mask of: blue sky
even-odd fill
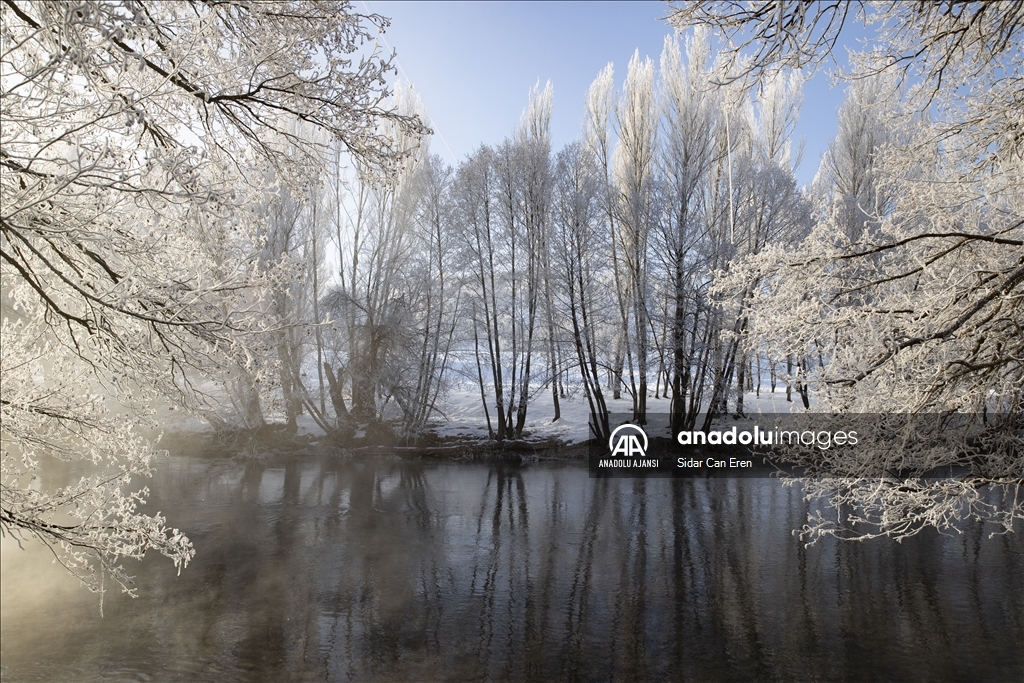
[[[600,70],[609,62],[614,62],[617,85],[621,85],[629,60],[636,49],[658,62],[665,36],[674,30],[663,20],[667,7],[661,2],[406,2],[357,0],[356,8],[390,17],[392,22],[384,37],[388,45],[397,51],[401,78],[412,82],[429,113],[435,135],[430,148],[452,165],[482,144],[496,144],[512,133],[527,102],[530,89],[536,82],[553,81],[552,138],[556,150],[579,136],[586,91]],[[804,105],[796,135],[805,145],[802,163],[796,171],[799,185],[811,182],[822,154],[837,130],[836,113],[843,99],[843,85],[831,87],[829,75],[820,72],[804,86]]]

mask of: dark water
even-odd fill
[[[344,461],[309,456],[284,462],[240,462],[174,458],[162,464],[147,511],[160,510],[191,536],[199,555],[179,578],[169,562],[156,556],[137,566],[139,599],[107,592],[101,619],[98,598],[78,587],[36,546],[20,551],[5,538],[2,561],[2,677],[4,681],[439,681],[511,680],[624,681],[1024,681],[1024,543],[1020,534],[988,538],[988,529],[969,526],[961,536],[924,533],[901,544],[883,540],[857,544],[826,542],[807,548],[791,533],[807,516],[801,493],[774,480],[593,480],[576,464],[493,465],[438,463],[392,459]]]

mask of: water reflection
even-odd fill
[[[328,680],[332,681],[467,680],[1021,680],[1024,676],[1024,546],[1018,536],[987,538],[985,528],[970,528],[961,535],[922,534],[903,543],[819,544],[807,549],[792,534],[809,512],[800,492],[771,480],[591,480],[582,466],[559,464],[525,466],[457,464],[395,459],[355,460],[313,457],[239,463],[177,457],[164,464],[153,484],[149,509],[161,510],[189,533],[199,554],[179,578],[169,563],[155,557],[138,566],[139,600],[108,593],[102,620],[94,597],[79,589],[36,547],[20,552],[5,539],[3,551],[2,655],[3,680]]]

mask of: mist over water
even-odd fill
[[[963,534],[945,536],[929,531],[898,544],[884,539],[859,544],[824,541],[807,548],[792,532],[804,523],[808,510],[800,491],[770,479],[590,479],[585,464],[473,464],[390,458],[350,459],[311,456],[242,462],[173,456],[160,465],[145,512],[161,511],[193,540],[198,556],[179,577],[168,560],[156,556],[128,569],[137,575],[138,600],[108,591],[100,619],[99,598],[78,587],[40,546],[2,541],[2,672],[4,681],[194,680],[198,681],[655,680],[743,681],[758,680],[1024,680],[1024,545],[1019,534],[988,538],[989,528],[967,525]]]

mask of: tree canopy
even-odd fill
[[[349,2],[4,2],[0,6],[2,21],[0,163],[0,274],[3,282],[2,361],[3,532],[42,540],[66,566],[95,588],[103,571],[127,588],[129,580],[118,561],[156,549],[183,566],[194,554],[190,542],[160,516],[140,513],[147,490],[136,490],[138,477],[149,474],[153,450],[130,425],[151,418],[157,408],[199,407],[203,399],[203,381],[227,368],[249,366],[251,332],[266,327],[261,312],[278,272],[259,265],[261,206],[277,187],[303,188],[323,164],[325,145],[300,130],[317,130],[366,164],[387,173],[406,156],[380,128],[385,122],[416,137],[426,130],[415,116],[397,113],[388,102],[390,58],[377,51],[372,35],[388,24],[381,16],[358,14]],[[92,469],[76,483],[51,489],[40,483],[48,459],[87,461]]]
[[[895,413],[936,416],[943,428],[923,431],[912,419],[884,432],[870,459],[808,460],[810,472],[837,477],[809,485],[810,494],[850,513],[837,519],[813,518],[804,531],[812,537],[828,534],[858,538],[881,534],[902,538],[927,527],[952,528],[966,517],[990,520],[1009,531],[1024,514],[1017,490],[1024,482],[1024,421],[1024,148],[1024,6],[1020,3],[929,2],[811,3],[781,1],[750,3],[696,3],[674,8],[668,20],[680,27],[710,24],[732,39],[733,77],[752,85],[784,68],[815,68],[831,55],[843,30],[854,20],[877,26],[877,38],[866,51],[851,55],[849,98],[840,113],[840,134],[825,158],[816,183],[816,228],[796,247],[777,245],[749,259],[719,284],[721,291],[736,291],[755,277],[764,284],[750,301],[752,341],[778,353],[812,355],[818,359],[813,374],[824,409],[852,413]],[[945,428],[964,423],[968,414],[981,430]],[[956,473],[952,478],[922,479],[923,475],[940,471]],[[893,474],[878,482],[879,470]]]

